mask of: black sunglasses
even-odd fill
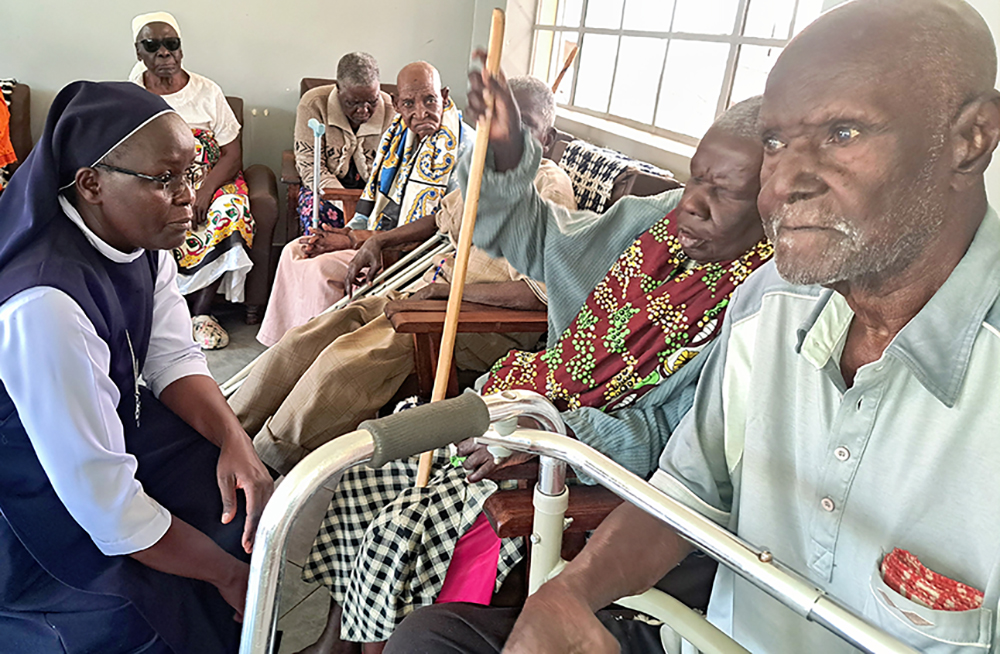
[[[181,39],[178,37],[169,37],[162,39],[144,39],[138,42],[148,53],[154,53],[158,51],[161,46],[172,52],[177,51],[181,46]]]

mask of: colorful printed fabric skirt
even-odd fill
[[[248,251],[253,244],[254,223],[251,213],[247,186],[241,170],[233,180],[220,187],[215,194],[208,210],[205,223],[188,232],[182,245],[173,251],[178,265],[178,284],[182,294],[186,295],[207,287],[225,275],[220,291],[232,302],[242,302],[246,276],[252,266]],[[219,159],[220,149],[211,130],[193,129],[196,140],[196,163],[211,168]]]
[[[313,191],[309,188],[303,185],[298,192],[297,212],[303,234],[310,234],[313,214]],[[344,228],[344,219],[342,210],[332,202],[321,199],[319,210],[319,221],[321,225],[337,228]]]

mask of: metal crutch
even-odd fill
[[[343,298],[320,313],[318,317],[347,306],[351,301],[372,295],[378,295],[404,287],[416,279],[428,267],[435,257],[445,254],[451,247],[450,242],[444,234],[436,234],[403,257],[373,280],[373,284],[377,282],[377,287],[367,284],[354,293],[353,298]],[[240,370],[220,385],[221,392],[227,398],[236,392],[263,354],[256,357]],[[386,280],[386,274],[393,276]]]

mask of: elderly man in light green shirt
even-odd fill
[[[784,50],[769,77],[760,119],[765,153],[758,203],[776,258],[739,289],[699,380],[695,403],[668,442],[652,482],[662,490],[775,557],[876,625],[922,653],[1000,652],[997,624],[1000,578],[1000,218],[987,204],[983,175],[1000,138],[1000,94],[993,88],[997,70],[996,48],[983,19],[962,0],[856,0],[821,17]],[[624,504],[607,519],[575,561],[529,599],[509,638],[472,613],[433,628],[455,643],[474,632],[482,646],[438,651],[522,653],[639,651],[627,638],[614,638],[594,615],[602,606],[649,588],[692,549],[673,530],[633,506]],[[856,650],[728,571],[719,570],[708,617],[753,653],[846,653]],[[887,579],[881,564],[898,547],[937,574],[925,595]],[[512,168],[521,155],[499,120],[490,135],[498,170]],[[955,582],[971,587],[963,597],[982,599],[958,607],[932,601]],[[411,637],[432,622],[429,612],[403,624],[398,635]]]

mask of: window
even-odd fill
[[[820,14],[822,0],[538,0],[531,68],[532,74],[553,84],[574,47],[580,47],[575,60],[562,79],[556,95],[559,105],[694,145],[719,114],[734,103],[762,92],[768,73],[788,40]]]

